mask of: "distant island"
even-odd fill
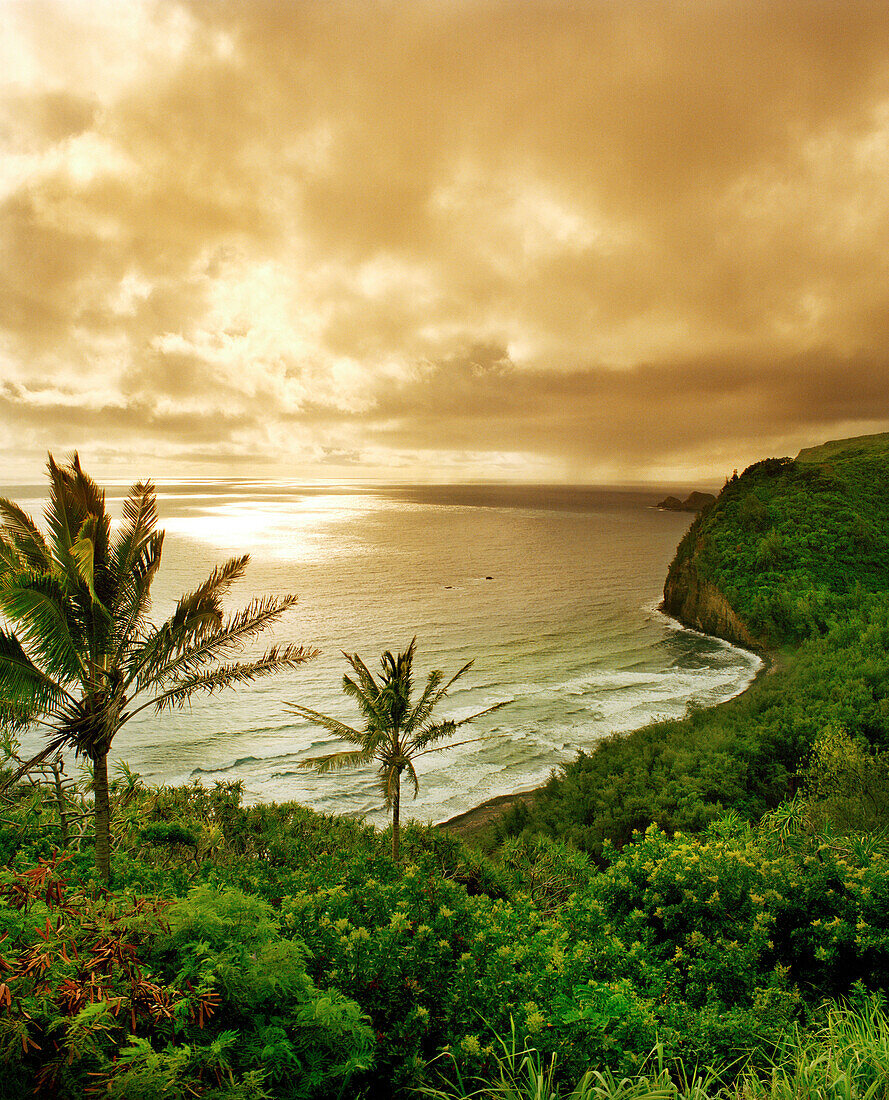
[[[668,496],[656,506],[660,509],[679,512],[697,513],[716,501],[715,495],[706,492],[692,491],[684,501],[674,496]]]

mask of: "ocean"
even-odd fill
[[[246,801],[295,800],[322,812],[353,815],[382,826],[387,819],[373,767],[319,775],[298,765],[341,745],[286,709],[291,701],[356,724],[358,713],[340,688],[347,666],[341,651],[358,653],[374,671],[384,650],[403,651],[416,634],[415,689],[420,692],[429,669],[452,673],[469,660],[475,663],[443,703],[438,717],[461,718],[499,702],[504,707],[457,732],[478,742],[425,756],[418,764],[420,796],[403,802],[403,817],[440,822],[498,795],[532,788],[602,738],[718,703],[744,690],[761,666],[757,656],[684,628],[657,611],[669,562],[692,517],[655,508],[663,492],[597,488],[508,486],[393,487],[222,480],[158,485],[161,525],[166,531],[163,562],[153,585],[153,619],[166,618],[179,595],[200,583],[217,563],[247,551],[252,557],[246,576],[232,591],[232,609],[259,594],[297,592],[301,602],[262,643],[293,641],[321,649],[321,656],[299,669],[157,716],[147,710],[115,738],[111,761],[124,761],[151,785],[242,780]],[[40,520],[43,487],[9,486],[1,490]],[[108,509],[115,513],[126,491],[124,486],[108,488]],[[28,734],[25,747],[40,745],[39,734]]]

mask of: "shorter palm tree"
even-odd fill
[[[363,729],[356,729],[334,718],[297,704],[287,704],[295,713],[332,734],[358,747],[354,750],[340,751],[302,762],[299,766],[325,772],[377,762],[380,787],[393,820],[392,857],[397,863],[400,855],[400,810],[402,773],[406,772],[417,797],[419,781],[413,762],[429,753],[472,743],[481,738],[446,744],[437,744],[453,735],[458,728],[506,704],[501,702],[460,720],[432,721],[432,714],[454,683],[470,669],[474,662],[468,662],[445,683],[443,671],[435,670],[429,673],[424,691],[416,703],[412,703],[413,677],[412,665],[416,647],[416,636],[405,651],[395,656],[388,650],[381,657],[382,675],[377,680],[357,654],[343,654],[356,674],[356,680],[346,673],[343,679],[343,692],[355,699],[363,719]]]

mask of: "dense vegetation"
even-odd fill
[[[242,807],[238,785],[148,791],[125,772],[112,786],[115,891],[98,886],[87,842],[62,848],[60,805],[52,786],[19,787],[2,811],[5,870],[0,872],[0,1060],[0,1098],[41,1095],[287,1097],[386,1095],[444,1074],[452,1079],[494,1072],[499,1037],[514,1032],[572,1080],[591,1067],[620,1076],[639,1072],[659,1043],[663,1065],[720,1066],[728,1079],[743,1068],[736,1059],[769,1057],[792,1025],[815,1019],[824,996],[852,996],[862,1009],[889,978],[889,855],[878,842],[818,837],[798,810],[768,819],[757,829],[728,818],[700,838],[670,837],[654,826],[621,852],[609,848],[604,871],[571,847],[544,839],[509,841],[495,863],[435,829],[410,825],[404,832],[403,866],[392,861],[387,837],[362,824],[321,816],[294,805]],[[70,819],[85,805],[69,787],[63,797]]]
[[[889,746],[889,519],[889,440],[878,437],[846,447],[806,453],[804,462],[776,458],[757,463],[727,483],[714,505],[695,520],[678,548],[674,569],[691,559],[699,579],[715,584],[771,657],[772,667],[745,694],[713,710],[692,710],[683,721],[658,723],[605,743],[579,758],[544,788],[532,809],[518,805],[500,828],[512,836],[525,830],[569,838],[583,849],[598,856],[606,839],[625,844],[634,831],[654,822],[666,829],[699,830],[730,809],[754,820],[795,791],[795,774],[818,735],[828,728],[841,728],[875,751]]]
[[[441,830],[410,824],[403,830],[400,863],[392,858],[390,836],[356,822],[319,815],[292,804],[244,806],[239,784],[149,790],[123,766],[110,783],[111,889],[94,866],[90,770],[75,782],[52,760],[0,792],[0,1100],[27,1096],[238,1100],[398,1096],[569,1097],[579,1100],[889,1098],[889,1025],[883,1005],[889,974],[889,707],[887,578],[877,477],[886,461],[873,448],[819,462],[759,464],[728,484],[711,511],[696,521],[681,550],[727,590],[734,577],[736,608],[778,654],[774,670],[731,704],[608,742],[555,779],[523,820],[517,812],[488,856]],[[802,516],[820,491],[835,494],[821,537],[804,533]],[[874,529],[852,564],[840,553],[860,514]],[[9,733],[0,751],[0,784],[20,771],[17,742]],[[756,554],[776,530],[784,555],[767,570]],[[769,518],[754,528],[745,518],[755,496]],[[847,565],[820,572],[819,553]]]
[[[805,462],[783,459],[762,461],[727,483],[714,506],[695,521],[679,548],[678,557],[693,553],[698,573],[714,582],[758,638],[769,647],[796,642],[825,633],[838,618],[859,609],[863,595],[885,595],[889,586],[889,495],[886,480],[889,469],[889,444],[885,451],[860,446],[834,454],[831,460],[820,463],[814,450]]]

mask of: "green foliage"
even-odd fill
[[[716,821],[703,837],[671,836],[654,827],[619,850],[605,847],[602,868],[565,842],[526,836],[505,844],[499,865],[433,827],[406,828],[403,867],[393,863],[385,833],[288,804],[243,807],[238,785],[153,790],[135,786],[114,861],[118,895],[97,890],[74,859],[27,864],[24,849],[0,886],[1,981],[12,991],[8,1007],[0,984],[0,1051],[7,1077],[23,1095],[45,1074],[46,1088],[63,1098],[96,1081],[111,1095],[311,1096],[404,1094],[435,1079],[496,1081],[503,1052],[497,1037],[515,1032],[517,1047],[562,1096],[590,1070],[589,1081],[660,1080],[646,1068],[648,1054],[660,1043],[664,1073],[686,1065],[717,1065],[726,1084],[740,1071],[739,1056],[761,1067],[797,1022],[803,1026],[823,998],[850,995],[854,981],[875,992],[889,981],[889,858],[878,844],[814,833],[803,799],[752,828],[737,813]],[[195,846],[143,844],[142,831],[156,824],[180,828],[195,837]],[[153,899],[134,897],[137,883],[152,883]],[[85,1014],[91,980],[99,1007]],[[28,815],[25,801],[7,811]]]
[[[889,830],[889,751],[874,752],[867,744],[854,740],[843,727],[831,726],[816,740],[801,775],[809,818],[814,831],[834,830],[843,836]]]
[[[194,833],[176,823],[169,824],[157,822],[151,824],[140,830],[138,839],[143,843],[158,846],[166,846],[183,845],[196,848],[197,841]]]
[[[712,1068],[705,1073],[676,1066],[671,1074],[663,1065],[663,1050],[659,1045],[640,1074],[621,1078],[609,1071],[588,1069],[576,1084],[560,1085],[556,1057],[545,1060],[535,1048],[519,1045],[514,1031],[508,1039],[499,1038],[495,1070],[485,1078],[468,1081],[458,1074],[455,1085],[423,1088],[419,1094],[432,1100],[885,1100],[889,1093],[889,1024],[880,998],[864,998],[849,1006],[829,1006],[818,1026],[808,1031],[789,1030],[768,1067],[747,1067],[738,1082],[726,1086]]]
[[[617,1067],[632,1064],[632,1051],[655,1039],[655,1021],[651,1005],[625,985],[613,986],[599,977],[607,968],[602,961],[616,949],[604,940],[600,928],[589,928],[589,940],[571,943],[563,922],[538,912],[527,893],[517,894],[510,902],[467,894],[463,887],[446,879],[429,878],[412,865],[398,878],[385,882],[369,877],[358,890],[335,886],[302,891],[283,901],[282,913],[285,927],[303,940],[330,980],[369,1011],[379,1042],[379,1069],[399,1084],[409,1084],[429,1059],[446,1046],[462,1069],[482,1067],[491,1056],[491,1031],[507,1027],[511,1010],[518,1013],[522,1024],[544,1051],[559,1052],[566,1063],[576,1068],[595,1057]],[[563,1007],[577,985],[587,985],[620,1007],[604,1022],[569,1018]]]
[[[307,974],[305,948],[298,942],[281,936],[268,903],[237,891],[199,887],[171,908],[146,898],[114,897],[69,888],[70,864],[55,861],[0,877],[0,936],[4,941],[0,990],[0,1053],[8,1095],[23,1095],[35,1087],[57,1097],[80,1097],[91,1091],[118,1097],[218,1096],[310,1098],[337,1094],[345,1082],[370,1066],[372,1035],[359,1007],[334,989],[320,990]]]
[[[693,555],[697,574],[731,597],[732,606],[757,637],[770,646],[797,642],[827,630],[835,616],[856,605],[863,594],[889,591],[889,501],[884,490],[889,463],[884,453],[853,449],[834,455],[829,465],[800,464],[788,459],[763,461],[752,466],[739,478],[726,484],[716,503],[686,536],[680,551],[682,561]]]
[[[372,1035],[357,1006],[334,989],[321,993],[306,973],[306,951],[301,941],[281,937],[269,903],[235,889],[218,890],[205,886],[195,888],[167,912],[169,935],[158,940],[158,951],[174,952],[177,982],[215,989],[222,998],[222,1011],[238,1025],[237,1044],[245,1057],[262,1065],[273,1085],[287,1085],[278,1095],[309,1096],[321,1094],[332,1081],[343,1080],[368,1067]]]

